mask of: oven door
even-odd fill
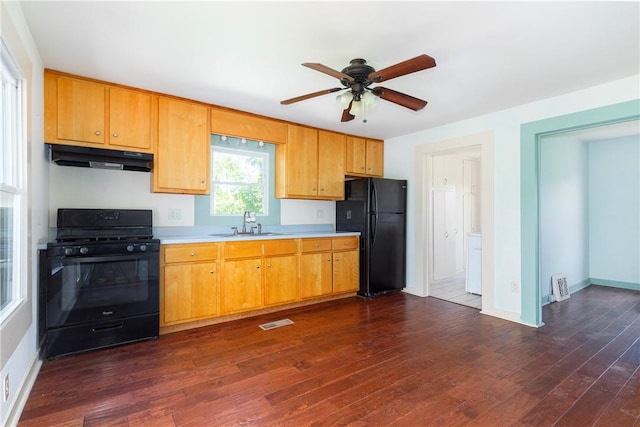
[[[84,257],[49,257],[47,263],[46,315],[48,329],[85,323],[126,317],[144,314],[159,313],[159,253],[149,253],[108,256]]]

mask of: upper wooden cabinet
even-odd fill
[[[283,122],[240,112],[216,108],[210,108],[211,129],[211,133],[249,139],[280,144],[286,143],[287,139],[287,124]]]
[[[345,171],[347,175],[362,176],[370,176],[383,177],[384,141],[378,140],[347,136],[346,143]]]
[[[97,147],[144,152],[153,152],[153,130],[156,112],[155,104],[157,97],[151,93],[127,89],[117,86],[69,76],[45,69],[45,142],[52,143]]]
[[[299,198],[306,199],[339,200],[344,199],[344,147],[345,135],[297,125],[290,125],[288,127],[288,133],[287,144],[276,146],[276,167],[275,188],[276,198]]]
[[[154,162],[153,179],[153,191],[158,192],[194,194],[208,194],[210,185],[209,179],[210,173],[210,136],[208,122],[208,109],[205,105],[193,102],[164,97],[160,97],[158,104],[158,140]]]

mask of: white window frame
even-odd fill
[[[230,148],[217,145],[211,145],[211,169],[210,214],[213,217],[235,217],[242,216],[243,212],[230,214],[215,214],[214,209],[215,198],[214,195],[215,184],[249,185],[241,182],[218,182],[214,180],[214,172],[213,174],[215,152],[235,155],[261,157],[263,158],[263,181],[262,185],[263,199],[263,212],[257,212],[261,216],[269,216],[269,185],[271,177],[270,174],[270,156],[268,152],[264,151],[251,150],[239,148]]]
[[[4,41],[0,41],[0,79],[2,86],[1,104],[0,132],[2,151],[2,163],[0,167],[0,194],[8,199],[13,199],[11,204],[14,208],[11,227],[9,231],[12,242],[11,262],[12,266],[12,281],[9,301],[0,311],[0,325],[8,318],[24,299],[26,282],[26,206],[25,169],[26,125],[25,78],[13,59]],[[6,282],[1,285],[6,286]]]

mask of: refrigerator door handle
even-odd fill
[[[374,213],[371,213],[369,217],[370,219],[370,235],[371,237],[370,244],[372,247],[375,243],[376,239],[377,219],[377,213],[373,212]]]

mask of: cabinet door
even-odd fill
[[[344,199],[344,184],[345,172],[344,168],[345,162],[345,135],[320,130],[318,133],[318,197],[336,200]]]
[[[205,106],[190,102],[160,97],[158,107],[159,111],[158,138],[154,169],[154,191],[158,192],[200,194],[208,194],[209,187],[210,136],[207,124],[208,110]]]
[[[289,125],[288,138],[286,146],[286,192],[288,196],[309,197],[316,198],[318,191],[318,133],[316,129],[309,128],[295,125]]]
[[[316,297],[332,293],[332,255],[329,251],[325,253],[312,253],[302,254],[300,260],[300,297],[305,298]]]
[[[333,253],[333,293],[350,292],[354,292],[358,290],[359,286],[359,255],[358,251],[348,251],[344,252],[337,252]]]
[[[164,324],[187,321],[215,316],[219,313],[218,281],[217,276],[217,265],[214,261],[209,263],[187,264],[180,264],[165,266],[164,270],[162,318]]]
[[[347,174],[353,174],[362,175],[366,174],[366,140],[363,138],[348,136],[346,138],[345,163],[345,170]]]
[[[224,273],[222,289],[222,301],[224,314],[248,310],[261,307],[263,304],[263,290],[262,281],[261,258],[251,259],[227,261],[224,262]]]
[[[131,148],[137,151],[152,152],[151,126],[152,98],[150,94],[118,88],[109,88],[109,145],[116,147]]]
[[[97,84],[63,77],[57,77],[57,138],[63,140],[101,144],[105,144],[105,120],[106,90],[104,85]]]
[[[296,301],[298,298],[298,265],[296,256],[282,256],[278,257],[264,258],[265,275],[264,288],[264,299],[265,305],[279,304]]]
[[[384,141],[375,140],[366,140],[366,171],[367,175],[376,176],[383,176]]]

